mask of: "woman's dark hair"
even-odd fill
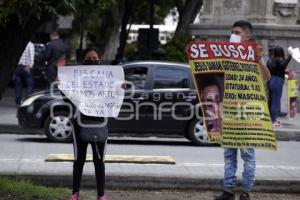
[[[284,49],[280,46],[275,46],[274,50],[273,51],[273,57],[276,58],[284,58]]]
[[[97,54],[100,60],[100,54],[99,50],[95,47],[89,47],[84,50],[82,59],[83,61],[87,53],[91,51],[95,51]]]

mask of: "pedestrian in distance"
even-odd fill
[[[291,55],[289,55],[286,59],[284,53],[284,49],[280,46],[276,46],[273,51],[273,55],[269,61],[267,62],[267,66],[270,71],[271,75],[271,79],[268,83],[269,94],[270,100],[270,110],[273,126],[275,128],[279,128],[283,127],[282,123],[279,121],[277,121],[277,115],[280,111],[280,105],[283,88],[285,77],[287,65],[288,65],[291,59]]]
[[[32,69],[34,64],[34,56],[35,52],[34,45],[33,43],[29,41],[20,59],[16,69],[14,73],[15,87],[15,103],[18,107],[21,103],[22,98],[23,82],[25,82],[27,89],[26,96],[32,95],[34,88],[33,73]]]
[[[223,193],[219,196],[214,199],[216,200],[234,200],[234,190],[236,182],[237,160],[238,148],[224,148],[224,176],[223,185],[224,189]],[[242,175],[242,192],[239,198],[241,200],[250,200],[250,196],[249,193],[254,185],[255,179],[255,171],[256,165],[255,150],[251,148],[241,148],[240,151],[242,160],[244,161],[244,167]],[[234,23],[232,29],[232,34],[240,36],[240,42],[245,42],[251,40],[252,36],[252,24],[247,21],[240,20]],[[256,50],[256,54],[258,57],[259,66],[261,70],[263,80],[270,80],[270,72],[264,64],[261,58],[263,54],[262,48],[259,44]]]
[[[56,31],[55,31],[50,34],[50,41],[51,42],[47,43],[45,52],[44,57],[46,68],[47,88],[48,89],[50,89],[51,85],[57,78],[57,67],[64,66],[65,64],[65,56],[68,50],[68,47],[64,41],[60,38],[60,34]]]
[[[94,131],[107,136],[108,129],[106,123],[100,127],[87,127],[86,125],[91,124],[98,124],[105,123],[104,118],[98,117],[91,117],[80,114],[80,121],[85,124],[85,126],[83,126],[79,123],[74,122],[73,141],[74,154],[73,173],[73,190],[71,195],[70,200],[78,200],[82,174],[84,165],[86,160],[86,156],[88,144],[91,143],[93,155],[93,161],[95,169],[96,180],[97,190],[97,200],[106,200],[105,193],[105,165],[104,161],[105,153],[105,149],[107,142],[107,137],[102,141],[92,142],[88,142],[83,138],[83,134],[87,134]],[[100,57],[97,49],[93,48],[88,48],[83,54],[84,61],[83,65],[100,65]]]

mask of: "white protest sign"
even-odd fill
[[[119,113],[123,101],[124,95],[124,91],[122,85],[124,82],[124,72],[122,66],[98,65],[82,65],[78,66],[67,66],[58,68],[58,75],[59,83],[58,88],[63,92],[66,97],[70,99],[73,104],[78,108],[80,112],[87,116],[102,117],[117,117]]]
[[[293,59],[299,63],[300,63],[300,52],[299,48],[293,48],[290,46],[289,48],[288,46],[288,51],[290,55],[291,55]]]

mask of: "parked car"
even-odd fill
[[[199,107],[197,108],[198,100],[190,69],[188,65],[180,63],[155,61],[142,61],[123,64],[122,66],[124,70],[126,81],[130,83],[125,92],[125,97],[118,118],[109,118],[108,122],[109,132],[122,134],[131,133],[142,134],[146,133],[170,135],[180,135],[186,137],[195,144],[199,145],[207,143],[207,133],[204,127]],[[72,121],[68,118],[70,110],[63,99],[61,93],[57,90],[54,95],[50,95],[49,91],[44,91],[34,94],[22,103],[18,110],[18,115],[19,124],[24,127],[37,128],[43,128],[47,137],[51,140],[62,142],[70,141],[72,138]],[[55,117],[51,119],[50,112],[50,107],[55,105],[53,112]],[[198,113],[199,117],[196,117]]]

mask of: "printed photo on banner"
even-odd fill
[[[290,106],[289,105],[290,109],[290,116],[291,118],[295,118],[297,115],[298,110],[297,105],[298,105],[297,102],[297,97],[291,97],[290,100],[289,104]]]
[[[218,143],[227,148],[256,148],[276,150],[277,146],[269,111],[264,81],[262,77],[256,54],[255,55],[256,46],[255,42],[236,43],[226,42],[192,42],[188,48],[189,64],[191,68],[200,101],[200,106],[203,114],[206,130],[207,128],[209,142],[214,143]]]
[[[292,79],[287,81],[288,93],[288,98],[289,116],[291,118],[296,118],[298,110],[298,99],[297,101],[298,93],[298,81],[296,79]]]
[[[205,74],[198,73],[200,74],[194,74],[197,90],[199,91],[200,101],[202,112],[204,116],[205,124],[210,140],[217,140],[222,132],[222,104],[224,92],[224,73],[211,73]]]

